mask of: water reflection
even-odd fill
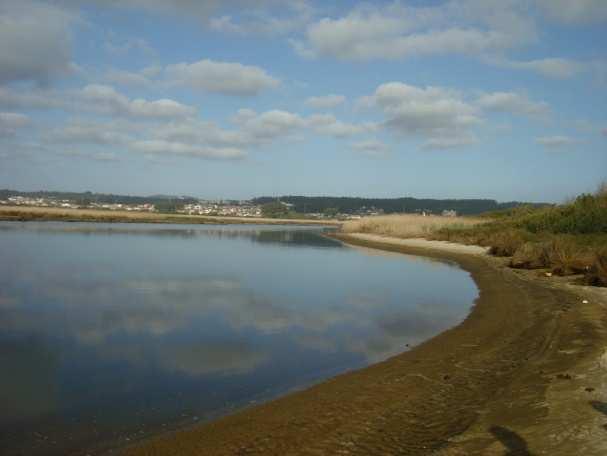
[[[186,419],[205,418],[233,407],[391,356],[456,323],[464,316],[477,291],[464,272],[438,263],[413,262],[402,256],[371,256],[320,236],[317,229],[262,227],[151,227],[147,225],[114,226],[52,223],[0,224],[0,248],[5,259],[0,265],[0,356],[11,376],[0,376],[0,445],[9,454],[61,454],[113,439],[121,439]]]
[[[253,242],[287,244],[294,246],[342,247],[339,242],[317,235],[319,231],[334,231],[333,227],[306,226],[254,225],[187,225],[161,224],[97,223],[61,223],[49,222],[36,224],[15,222],[0,224],[0,232],[5,231],[25,230],[37,233],[63,235],[67,233],[95,236],[128,235],[190,239],[198,237],[209,237],[219,239],[247,239]]]

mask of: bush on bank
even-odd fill
[[[586,194],[580,196],[570,203],[543,208],[522,207],[484,215],[491,221],[471,227],[445,227],[434,232],[431,238],[469,244],[476,244],[488,247],[491,254],[498,256],[511,257],[510,266],[515,268],[536,269],[548,269],[555,274],[560,275],[583,274],[584,283],[600,286],[607,286],[607,186],[603,185],[597,193],[592,195]]]

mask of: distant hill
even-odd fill
[[[300,213],[320,213],[334,209],[342,213],[355,213],[362,210],[372,208],[383,210],[386,214],[406,212],[410,213],[426,211],[437,214],[445,210],[453,210],[462,215],[475,215],[487,212],[508,209],[524,205],[537,206],[547,206],[547,204],[518,202],[514,201],[501,203],[491,199],[420,199],[408,197],[396,198],[369,198],[347,197],[335,197],[323,196],[319,197],[293,196],[269,197],[265,196],[253,199],[253,204],[265,204],[278,200],[293,205],[293,211]]]

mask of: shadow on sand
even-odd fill
[[[606,402],[596,401],[590,401],[590,405],[597,411],[601,413],[606,416],[607,416],[607,404]],[[607,424],[604,424],[603,427],[606,431],[607,429]]]
[[[504,454],[504,456],[532,456],[532,453],[529,451],[527,443],[519,434],[507,428],[500,426],[492,426],[489,430],[502,444],[507,450]]]
[[[590,401],[590,405],[596,410],[601,413],[607,416],[607,404],[606,402],[596,401]]]

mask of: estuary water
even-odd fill
[[[96,454],[166,430],[201,422],[392,356],[456,324],[466,316],[478,292],[468,273],[448,264],[407,256],[348,247],[322,236],[322,228],[248,225],[196,225],[0,222],[0,455]]]

